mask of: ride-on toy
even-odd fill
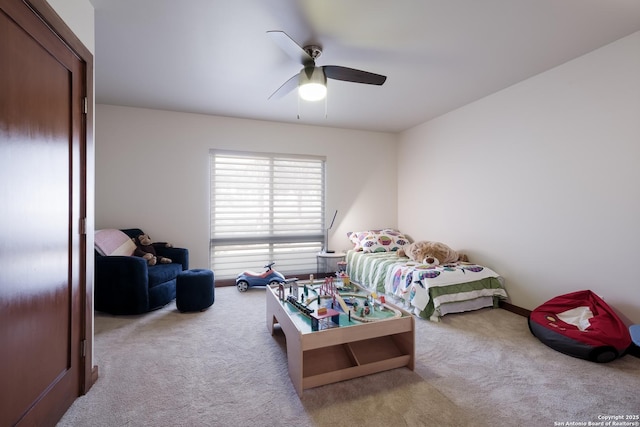
[[[261,286],[265,286],[274,284],[278,284],[286,282],[284,275],[272,269],[275,262],[271,262],[263,267],[266,269],[263,273],[258,273],[250,271],[246,271],[239,274],[236,279],[236,283],[237,289],[241,292],[245,292],[250,287]]]

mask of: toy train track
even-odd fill
[[[344,299],[342,295],[336,294],[336,299],[339,304],[345,313],[351,313],[349,318],[351,318],[364,323],[370,322],[374,322],[387,319],[380,319],[371,317],[363,316],[358,316],[357,311],[348,306]],[[380,306],[383,310],[387,310],[393,313],[393,316],[390,318],[397,318],[402,316],[402,312],[386,304],[381,303]],[[346,296],[351,296],[350,294],[346,294]]]
[[[287,301],[291,304],[304,315],[308,317],[310,317],[314,310],[297,301],[295,297],[292,295],[287,296]]]
[[[345,292],[341,294],[330,288],[331,294],[327,293],[326,284],[319,287],[305,284],[304,291],[304,295],[308,297],[305,304],[295,296],[298,294],[297,288],[292,295],[289,295],[285,298],[282,284],[279,289],[280,297],[281,301],[286,301],[296,310],[301,314],[309,319],[314,320],[313,314],[316,310],[312,308],[313,304],[317,302],[318,307],[322,306],[320,302],[321,299],[325,300],[333,298],[333,301],[339,305],[344,315],[348,316],[349,321],[356,321],[365,323],[381,321],[394,318],[402,317],[402,312],[394,307],[382,302],[371,301],[371,311],[367,310],[366,303],[362,310],[357,310],[355,306],[350,305],[345,299],[363,299],[368,300],[372,296],[357,293]],[[312,292],[317,296],[313,297],[309,297],[308,292]],[[382,317],[378,313],[384,313]]]

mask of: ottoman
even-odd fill
[[[214,292],[215,288],[213,271],[205,269],[193,269],[183,271],[178,275],[176,283],[176,305],[178,310],[182,312],[195,311],[201,311],[211,306],[214,302]]]

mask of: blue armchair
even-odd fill
[[[99,251],[95,251],[95,310],[119,315],[128,314],[139,314],[160,308],[176,298],[176,278],[180,272],[189,268],[189,254],[187,249],[183,248],[168,247],[158,244],[153,244],[157,254],[172,259],[172,263],[148,266],[146,260],[140,257],[123,255],[101,255]],[[141,229],[121,229],[130,238],[135,238],[144,232]]]

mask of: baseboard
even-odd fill
[[[505,301],[499,301],[499,307],[506,310],[522,316],[527,318],[531,314],[531,310],[525,309],[521,307],[512,304]]]
[[[95,364],[92,369],[91,376],[91,383],[94,384],[96,383],[99,377],[98,368],[97,364],[96,366]]]
[[[215,286],[218,287],[235,286],[235,279],[226,279],[220,280],[216,279],[215,282]]]

